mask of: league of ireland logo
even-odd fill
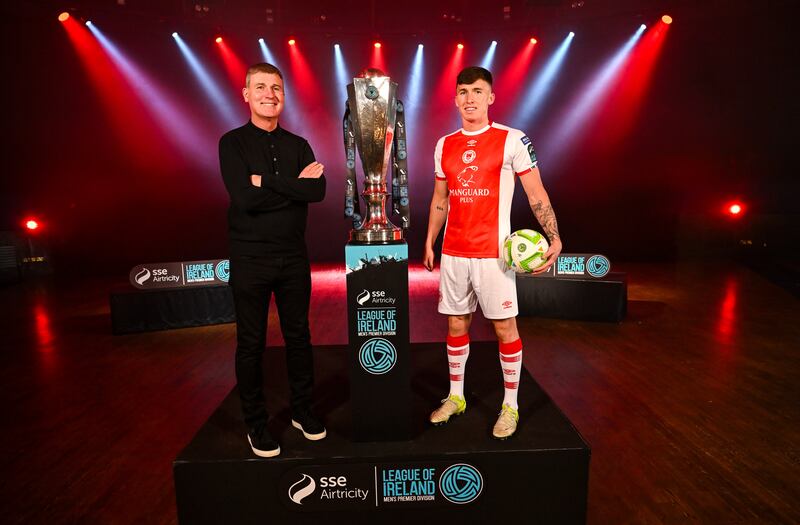
[[[609,273],[610,269],[610,261],[605,256],[599,255],[593,255],[587,262],[586,267],[588,272],[592,277],[599,278],[603,277]]]
[[[224,282],[228,282],[230,277],[229,260],[223,260],[216,264],[215,271],[217,278]]]
[[[458,504],[466,504],[472,502],[480,496],[483,488],[483,479],[479,471],[474,467],[469,464],[454,464],[443,472],[439,481],[439,487],[442,494],[448,501]]]
[[[390,341],[382,338],[372,338],[365,342],[361,347],[359,353],[359,361],[362,367],[369,373],[375,375],[381,375],[391,371],[397,360],[397,351]]]

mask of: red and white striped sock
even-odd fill
[[[504,389],[504,395],[503,404],[507,404],[513,408],[518,409],[517,397],[522,365],[522,342],[520,338],[516,340],[508,343],[499,342],[499,353],[501,368],[503,373]]]
[[[469,335],[465,334],[461,336],[447,336],[447,352],[449,368],[450,388],[450,395],[456,395],[464,398],[464,381],[465,365],[469,355]]]

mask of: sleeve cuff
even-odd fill
[[[526,175],[532,171],[532,168],[527,168],[529,169],[524,170],[515,174],[519,177]]]

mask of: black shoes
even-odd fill
[[[310,410],[306,410],[295,414],[292,419],[292,426],[300,430],[306,439],[315,441],[325,438],[327,434],[324,426],[318,418],[314,416]]]
[[[280,454],[280,446],[272,437],[264,425],[262,425],[251,430],[248,434],[248,441],[253,451],[257,456],[269,458],[270,457],[274,457]]]

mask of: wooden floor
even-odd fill
[[[525,347],[524,364],[592,445],[588,523],[595,524],[640,523],[800,523],[800,301],[743,267],[696,264],[686,265],[617,265],[629,274],[629,315],[621,325],[524,318],[518,319]],[[109,281],[27,283],[0,289],[0,410],[2,414],[0,492],[4,523],[175,523],[176,519],[171,461],[233,386],[234,325],[227,325],[127,336],[111,336],[108,303]],[[311,317],[315,344],[344,344],[347,338],[343,272],[337,267],[316,268]],[[446,321],[435,313],[438,277],[415,267],[411,273],[411,341],[443,341]],[[491,340],[490,324],[481,319],[473,325],[472,340]],[[268,344],[278,344],[277,318],[272,310]],[[520,523],[536,523],[535,516],[520,516]]]

